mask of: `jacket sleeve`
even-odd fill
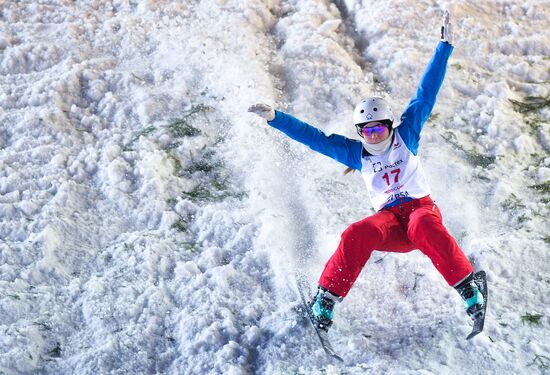
[[[421,79],[415,95],[411,100],[401,116],[400,123],[398,130],[406,145],[411,152],[416,155],[418,151],[420,136],[421,131],[431,112],[435,104],[437,95],[442,84],[446,73],[447,64],[454,47],[448,43],[440,41],[436,48],[435,53],[428,65]]]
[[[284,112],[276,111],[276,115],[274,120],[268,122],[269,125],[279,130],[291,138],[309,147],[313,150],[330,157],[335,160],[347,166],[357,170],[361,170],[361,159],[362,145],[360,141],[353,140],[338,134],[325,135],[322,131]]]

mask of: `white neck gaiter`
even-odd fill
[[[394,136],[393,130],[392,130],[388,138],[385,140],[376,144],[370,144],[366,142],[363,138],[361,140],[363,144],[363,145],[368,152],[373,155],[380,155],[382,154],[389,148],[393,141],[393,134]]]

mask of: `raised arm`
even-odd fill
[[[435,52],[426,69],[421,79],[415,95],[411,100],[401,116],[400,124],[398,130],[408,148],[412,153],[417,155],[421,131],[431,112],[435,104],[437,95],[441,87],[445,77],[448,60],[454,48],[451,43],[450,25],[448,12],[446,11],[441,29],[441,40],[437,46]]]
[[[341,135],[333,134],[328,136],[318,129],[288,114],[278,111],[273,111],[268,105],[258,104],[249,108],[249,111],[257,114],[267,120],[269,125],[279,130],[291,138],[309,147],[313,150],[330,157],[335,160],[351,168],[361,170],[361,158],[362,146],[361,142],[350,139]]]

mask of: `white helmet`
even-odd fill
[[[377,97],[371,97],[364,100],[357,105],[354,110],[354,123],[356,126],[369,122],[377,121],[384,122],[387,122],[391,127],[394,121],[394,117],[392,112],[390,108],[384,99]]]

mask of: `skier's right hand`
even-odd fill
[[[270,106],[266,104],[259,103],[253,105],[248,108],[248,112],[254,113],[259,116],[263,118],[267,121],[272,121],[275,117],[275,113],[274,109]]]

